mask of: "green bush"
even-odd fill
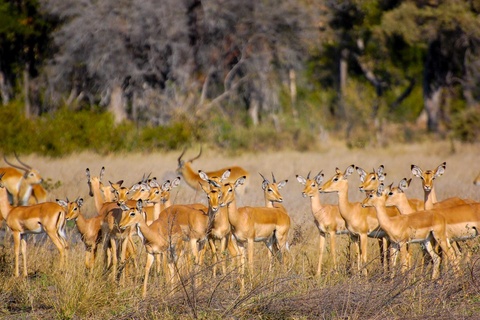
[[[462,111],[452,117],[451,126],[452,133],[453,137],[462,141],[467,142],[476,142],[480,141],[480,111],[476,108],[470,108]]]

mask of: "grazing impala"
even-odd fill
[[[336,257],[337,253],[336,246],[336,235],[343,234],[349,234],[345,224],[345,220],[341,217],[338,205],[324,204],[321,203],[320,196],[318,189],[322,182],[324,174],[320,172],[311,180],[309,172],[306,178],[299,175],[296,176],[298,182],[305,186],[302,192],[303,197],[309,197],[311,202],[311,209],[315,224],[317,226],[319,233],[319,255],[318,266],[316,275],[319,276],[322,270],[323,252],[324,254],[326,236],[330,235],[330,251],[332,256],[334,268],[337,269],[337,262]]]
[[[178,159],[178,164],[177,173],[183,176],[186,183],[191,187],[196,190],[200,190],[201,186],[204,182],[204,181],[199,175],[197,171],[193,170],[192,166],[192,162],[200,157],[202,153],[202,148],[197,156],[187,161],[183,161],[182,158],[186,150],[184,149],[182,153]],[[221,177],[223,173],[227,170],[231,171],[229,176],[226,182],[233,182],[237,179],[242,176],[248,177],[249,173],[244,169],[240,167],[236,166],[232,166],[232,167],[220,169],[215,171],[207,172],[208,177]],[[243,192],[241,193],[246,193],[247,181],[244,186],[238,190]]]
[[[87,219],[81,212],[81,208],[83,204],[83,198],[78,198],[74,201],[57,200],[58,203],[67,209],[66,218],[68,220],[74,220],[76,224],[82,240],[85,246],[85,266],[87,270],[93,271],[98,246],[102,240],[102,232],[101,228],[104,216],[98,216],[98,215]]]
[[[22,166],[14,164],[8,161],[4,155],[4,161],[11,167],[6,167],[0,168],[0,173],[4,173],[2,181],[5,187],[12,198],[11,202],[14,206],[21,205],[27,205],[32,194],[32,189],[34,185],[40,184],[43,180],[38,171],[20,160],[16,154],[15,155],[16,159]]]
[[[386,236],[385,232],[381,229],[374,209],[372,208],[363,208],[360,202],[351,203],[348,198],[348,178],[354,171],[354,165],[350,165],[343,174],[337,167],[335,175],[326,182],[319,189],[320,192],[336,192],[338,195],[340,214],[346,222],[347,229],[354,235],[358,258],[358,269],[363,269],[363,274],[367,274],[366,264],[367,262],[367,241],[368,237],[379,239],[379,243],[382,257],[386,249],[384,239]]]
[[[447,255],[448,258],[456,267],[455,258],[448,244],[446,226],[445,220],[442,209],[417,212],[405,215],[399,215],[392,217],[387,214],[385,205],[388,194],[382,182],[376,191],[370,192],[362,203],[363,207],[375,207],[378,219],[381,227],[388,235],[393,244],[395,245],[396,251],[402,250],[401,260],[402,262],[402,272],[405,272],[408,266],[407,259],[407,255],[404,250],[407,243],[422,243],[430,255],[434,263],[432,279],[438,278],[440,271],[440,258],[433,248],[432,244],[434,241],[439,244],[442,249]]]
[[[238,178],[234,183],[228,182],[221,187],[222,196],[221,203],[227,206],[229,220],[232,228],[232,232],[241,252],[241,290],[243,293],[244,287],[244,280],[246,251],[248,251],[249,274],[253,274],[254,262],[254,242],[264,242],[269,250],[270,262],[276,254],[280,261],[282,260],[282,251],[289,248],[287,240],[291,222],[290,218],[284,207],[280,204],[283,200],[279,190],[287,183],[287,179],[277,183],[272,173],[273,183],[264,178],[262,185],[264,192],[267,207],[245,207],[237,208],[235,193],[235,189],[245,181],[245,176]]]
[[[8,200],[7,190],[3,184],[2,178],[4,174],[0,174],[0,210],[5,220],[13,235],[14,242],[15,262],[15,276],[19,277],[19,256],[21,251],[23,258],[23,276],[27,277],[26,240],[26,235],[31,233],[36,234],[46,232],[60,253],[60,269],[64,268],[65,260],[65,250],[68,249],[65,233],[66,214],[64,208],[53,202],[47,202],[29,206],[11,206]]]

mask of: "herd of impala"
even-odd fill
[[[250,275],[254,272],[254,242],[264,242],[268,249],[271,269],[275,260],[282,262],[284,252],[289,249],[288,239],[291,226],[290,216],[282,204],[283,200],[280,190],[289,180],[277,181],[272,172],[272,181],[261,175],[266,206],[254,207],[237,207],[236,197],[244,197],[250,173],[240,167],[232,167],[210,172],[193,169],[192,162],[202,155],[186,161],[182,160],[185,149],[178,159],[178,178],[162,182],[144,175],[139,182],[129,187],[122,186],[122,180],[105,185],[102,181],[105,169],[101,169],[99,176],[92,176],[87,167],[86,174],[89,193],[94,199],[97,215],[87,218],[81,211],[84,200],[79,197],[73,201],[58,199],[54,202],[46,202],[47,192],[41,186],[42,179],[38,171],[23,162],[16,156],[18,166],[3,158],[9,166],[0,168],[0,222],[5,221],[14,238],[15,265],[14,274],[19,277],[20,251],[23,258],[23,276],[27,276],[26,235],[33,233],[46,233],[60,253],[60,269],[66,265],[68,244],[65,231],[67,220],[74,220],[85,247],[85,268],[93,271],[98,246],[103,248],[105,270],[114,279],[123,283],[131,268],[137,268],[135,257],[138,253],[135,237],[141,237],[147,255],[142,296],[146,295],[150,269],[156,260],[157,273],[162,268],[168,284],[180,279],[179,265],[186,270],[203,265],[205,250],[210,249],[212,253],[212,272],[215,277],[220,266],[222,274],[226,274],[228,260],[240,270],[240,291],[244,291],[246,266]],[[376,238],[379,244],[381,261],[386,271],[400,261],[400,270],[404,272],[413,265],[410,247],[414,243],[421,244],[426,257],[433,262],[432,279],[439,278],[442,259],[458,273],[461,264],[469,258],[470,251],[461,249],[458,243],[478,237],[480,228],[480,204],[470,199],[452,198],[439,201],[435,195],[434,180],[445,172],[446,162],[432,170],[423,170],[415,164],[411,166],[412,175],[421,179],[425,196],[423,200],[407,198],[405,193],[412,179],[402,179],[397,186],[384,184],[386,173],[383,165],[369,173],[359,167],[348,166],[343,172],[336,167],[334,176],[325,181],[322,171],[314,177],[296,175],[297,181],[304,186],[302,196],[310,198],[312,215],[320,236],[317,276],[321,275],[326,238],[329,237],[333,268],[337,269],[336,235],[347,234],[356,246],[358,271],[367,274],[368,250],[368,238]],[[206,203],[171,204],[170,191],[179,185],[182,180],[205,195]],[[358,189],[367,195],[362,202],[350,202],[348,196],[349,178],[355,171],[359,174],[361,183]],[[337,193],[339,204],[322,204],[319,193]],[[473,182],[480,185],[480,176]],[[221,258],[228,253],[230,259]]]

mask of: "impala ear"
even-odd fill
[[[137,199],[137,202],[136,207],[139,212],[142,212],[143,206],[143,201],[139,199],[138,201]]]
[[[446,169],[446,162],[442,163],[439,167],[438,165],[435,175],[435,177],[439,177],[439,176],[443,175]]]
[[[227,169],[222,175],[221,180],[219,181],[221,181],[225,180],[229,178],[231,173],[231,169]]]
[[[346,168],[344,175],[346,177],[347,177],[353,173],[355,169],[354,170],[355,166],[353,164],[351,165],[350,166]]]
[[[284,181],[280,181],[277,185],[278,189],[280,189],[284,187],[288,181],[289,180],[282,180]]]
[[[411,171],[413,175],[417,177],[421,177],[422,175],[422,169],[417,166],[413,164],[411,166]]]
[[[359,167],[356,167],[356,170],[360,177],[360,181],[363,182],[364,182],[365,178],[367,174],[365,170]]]
[[[79,198],[81,197],[77,198],[76,202],[79,207],[81,207],[83,204],[83,200],[84,202],[83,198]]]
[[[61,206],[66,208],[67,206],[68,208],[68,204],[65,200],[57,199],[56,199],[57,204],[59,204]]]
[[[208,175],[204,172],[202,170],[198,170],[198,174],[201,179],[205,181],[208,181],[209,179]]]
[[[238,187],[239,185],[243,185],[246,180],[246,176],[241,176],[243,177],[240,177],[235,181],[234,188]]]
[[[385,187],[383,183],[381,183],[378,187],[377,192],[377,196],[381,196],[385,189]]]
[[[297,175],[296,174],[296,178],[298,182],[304,185],[306,184],[306,182],[305,178],[301,177],[303,176]]]

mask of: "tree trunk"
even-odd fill
[[[349,50],[345,48],[341,51],[339,66],[339,94],[340,98],[337,117],[338,115],[340,119],[344,119],[345,115],[345,93],[347,84],[348,70],[348,62]]]
[[[438,132],[439,126],[441,101],[442,87],[437,88],[428,90],[429,94],[424,93],[424,107],[426,112],[427,118],[427,128],[429,132]]]
[[[0,71],[0,96],[2,100],[2,104],[5,105],[6,105],[9,103],[10,99],[8,87],[9,87],[5,76],[4,76],[3,72]]]
[[[249,106],[248,113],[251,119],[254,126],[257,126],[259,123],[259,116],[260,102],[257,98],[253,97],[251,97]]]
[[[29,67],[28,63],[26,63],[25,68],[23,72],[23,76],[24,94],[24,110],[26,119],[30,118],[31,114],[31,105],[29,97],[29,85],[30,87],[29,80]]]
[[[296,121],[298,118],[298,112],[296,106],[297,95],[296,74],[295,70],[292,67],[289,71],[289,82],[290,96],[292,112],[293,117]]]
[[[118,85],[114,85],[114,86],[111,93],[109,107],[108,105],[108,109],[114,116],[114,120],[115,124],[119,124],[127,118],[127,115],[125,109],[125,104],[122,87]]]

